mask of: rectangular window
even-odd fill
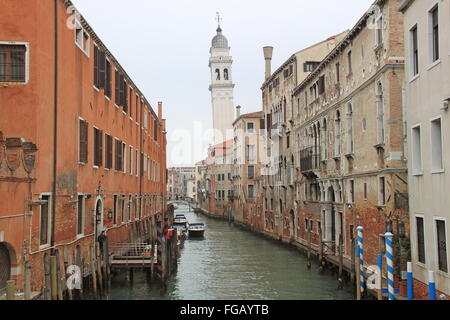
[[[431,138],[432,160],[432,170],[436,172],[443,170],[443,148],[442,135],[441,118],[431,121]]]
[[[116,139],[115,142],[115,170],[118,171],[123,171],[124,155],[124,149],[123,144],[120,140]]]
[[[135,152],[135,156],[136,172],[136,176],[140,175],[139,174],[139,153],[137,149]]]
[[[157,141],[158,141],[158,121],[156,118],[154,121],[154,140]]]
[[[439,7],[437,6],[432,10],[430,11],[431,29],[431,41],[432,49],[431,47],[432,58],[432,62],[438,61],[440,57],[439,52],[439,46],[440,48],[439,41]]]
[[[115,70],[115,105],[119,106],[121,105],[120,100],[120,78],[118,70]]]
[[[88,33],[82,28],[81,24],[77,21],[76,23],[75,34],[75,42],[80,49],[88,56],[89,56],[90,42],[90,37]]]
[[[127,162],[126,157],[127,159],[126,154],[127,148],[126,143],[122,142],[122,163],[123,173],[126,173],[126,166]]]
[[[81,235],[84,234],[84,230],[85,212],[85,198],[83,194],[79,194],[78,196],[77,211],[77,235]]]
[[[426,262],[425,247],[424,221],[424,217],[416,217],[416,222],[417,242],[417,247],[418,261],[423,264],[427,263]]]
[[[94,166],[99,167],[103,166],[102,165],[103,155],[103,132],[100,130],[94,127]]]
[[[383,44],[383,19],[381,16],[377,21],[377,31],[376,36],[377,34],[377,45],[379,46]]]
[[[122,195],[121,204],[121,222],[124,223],[126,222],[126,195]]]
[[[81,119],[79,119],[79,162],[83,164],[87,164],[88,162],[88,124],[85,120]]]
[[[40,213],[40,245],[46,245],[50,243],[51,233],[50,235],[51,229],[51,197],[48,195],[43,195],[39,198],[47,203],[42,204],[40,208],[41,208]]]
[[[438,255],[438,260],[439,270],[440,270],[447,273],[448,271],[448,261],[446,245],[446,224],[444,220],[436,220],[437,243]]]
[[[0,82],[26,82],[26,52],[27,50],[25,45],[0,45]]]
[[[255,171],[255,167],[253,166],[248,166],[248,179],[254,179]]]
[[[350,203],[354,203],[355,201],[355,193],[354,184],[354,180],[350,180],[349,182],[350,182],[349,200]]]
[[[114,225],[117,225],[118,221],[118,213],[119,201],[119,197],[118,195],[114,195],[113,212],[113,221]]]
[[[133,175],[133,147],[131,146],[129,146],[129,171],[130,175]]]
[[[250,162],[254,162],[255,160],[255,146],[253,145],[248,145],[247,148],[247,161]]]
[[[112,67],[110,61],[106,60],[105,81],[105,87],[104,85],[105,92],[105,96],[111,99],[112,95]]]
[[[367,183],[364,183],[364,200],[367,200],[368,198],[368,187]]]
[[[385,177],[380,177],[379,180],[379,204],[382,206],[386,205],[386,202]]]
[[[105,169],[112,169],[113,161],[113,139],[111,135],[105,134],[105,143],[106,147],[105,154]]]
[[[336,80],[338,84],[340,81],[340,63],[336,63]]]
[[[249,133],[253,133],[254,131],[254,124],[253,122],[249,122],[248,124],[247,122],[247,132]]]
[[[352,74],[352,51],[349,51],[347,56],[348,64],[348,74]]]
[[[250,199],[254,198],[254,185],[248,185],[248,196]]]
[[[421,146],[421,129],[420,125],[419,125],[412,128],[412,164],[413,174],[421,174],[422,172],[422,167]]]
[[[410,33],[411,41],[410,39],[411,47],[411,66],[412,76],[418,75],[419,71],[419,60],[418,39],[418,32],[417,25],[412,29],[411,29]]]

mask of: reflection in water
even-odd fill
[[[317,265],[308,271],[306,258],[296,251],[235,227],[226,222],[215,220],[190,212],[188,207],[180,206],[176,213],[184,213],[190,222],[203,222],[207,225],[204,239],[187,239],[180,256],[177,274],[168,281],[166,288],[160,288],[156,285],[151,286],[147,283],[145,272],[135,271],[133,286],[126,279],[126,272],[117,275],[113,281],[110,299],[165,300],[241,300],[245,299],[256,300],[292,300],[353,299],[353,294],[348,290],[337,290],[337,281],[334,276],[326,273],[319,275]]]

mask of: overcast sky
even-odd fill
[[[264,80],[264,63],[262,47],[268,45],[274,46],[273,71],[295,52],[343,31],[352,28],[374,0],[204,0],[167,0],[163,1],[147,0],[73,0],[74,4],[125,69],[156,110],[157,102],[164,101],[164,116],[168,124],[168,166],[190,165],[206,157],[207,139],[201,142],[196,136],[195,141],[181,142],[180,137],[192,136],[196,130],[212,128],[211,96],[209,91],[210,75],[208,64],[211,41],[217,30],[216,12],[220,12],[223,19],[222,24],[223,33],[228,39],[234,61],[233,68],[233,79],[235,83],[234,100],[235,105],[241,105],[243,113],[261,111],[261,85]]]

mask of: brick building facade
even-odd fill
[[[0,25],[0,56],[6,68],[0,70],[0,104],[1,110],[0,129],[3,133],[0,142],[0,248],[6,248],[9,259],[0,260],[1,270],[10,270],[7,277],[17,280],[17,289],[23,291],[25,267],[30,268],[33,276],[29,279],[32,291],[44,292],[44,298],[48,298],[48,283],[44,268],[50,256],[57,255],[60,267],[77,263],[86,275],[91,271],[91,249],[98,244],[97,237],[105,231],[109,244],[128,242],[131,235],[136,239],[140,234],[153,232],[156,216],[165,214],[166,170],[166,142],[162,103],[158,104],[156,112],[130,77],[81,15],[74,13],[71,1],[61,0],[15,0],[4,3]],[[3,278],[0,287],[5,285]]]

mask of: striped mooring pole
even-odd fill
[[[388,284],[389,300],[395,300],[394,278],[393,256],[393,243],[392,241],[394,236],[391,232],[387,232],[385,235],[386,245],[386,258],[387,264],[388,280]]]
[[[359,251],[360,277],[360,292],[363,293],[364,291],[364,269],[363,250],[363,228],[364,227],[360,226],[357,229],[357,238]]]
[[[408,262],[407,265],[407,288],[408,300],[413,300],[414,295],[413,284],[413,275],[412,266],[412,262]]]
[[[435,278],[434,271],[429,271],[429,300],[436,300],[436,295]]]
[[[383,254],[378,254],[377,257],[378,273],[378,277],[377,281],[378,283],[377,292],[377,296],[378,300],[383,300],[383,296],[382,289],[383,285],[382,281],[383,263]]]

